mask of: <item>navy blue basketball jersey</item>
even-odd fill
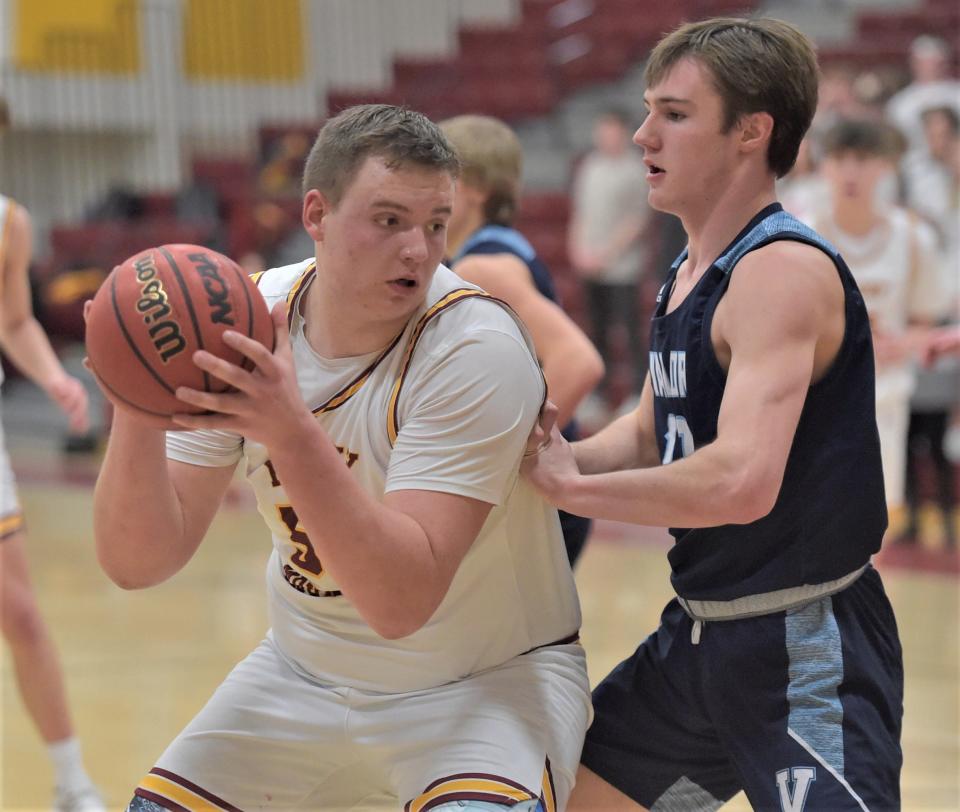
[[[809,389],[787,462],[781,491],[770,514],[752,523],[693,529],[671,528],[676,543],[669,553],[673,586],[680,597],[695,600],[724,600],[837,579],[863,566],[880,546],[887,522],[875,408],[874,356],[867,313],[856,283],[838,252],[820,236],[774,204],[759,212],[705,273],[678,308],[667,314],[669,294],[686,251],[675,261],[660,292],[651,325],[650,375],[654,396],[655,422],[662,462],[667,465],[714,440],[726,376],[715,355],[710,337],[712,317],[739,260],[747,253],[777,240],[794,240],[818,247],[833,260],[844,288],[846,328],[838,355],[824,377]]]
[[[515,255],[527,265],[536,287],[541,294],[550,300],[559,303],[552,277],[546,265],[538,256],[534,248],[520,232],[513,228],[492,224],[488,224],[474,232],[466,241],[452,260],[454,264],[463,257],[470,254],[498,254],[507,253]]]

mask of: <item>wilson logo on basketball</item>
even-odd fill
[[[200,349],[249,371],[254,362],[222,341],[225,331],[234,330],[273,350],[275,340],[273,323],[265,299],[254,282],[235,262],[220,253],[194,244],[166,244],[138,252],[116,267],[98,291],[87,315],[86,340],[90,365],[113,402],[149,424],[169,430],[179,428],[170,415],[186,412],[202,413],[206,410],[176,398],[179,386],[216,394],[232,391],[229,384],[194,364],[193,354]]]
[[[136,276],[141,285],[140,296],[135,305],[138,312],[142,314],[144,323],[149,325],[148,332],[161,359],[164,364],[185,349],[186,343],[176,320],[166,318],[171,312],[167,294],[160,279],[157,278],[157,270],[151,254],[135,261]]]
[[[201,278],[203,287],[208,297],[208,304],[211,309],[211,319],[213,323],[218,324],[234,325],[231,306],[228,299],[229,295],[229,287],[220,275],[216,266],[205,253],[190,253],[187,258],[194,264],[195,269]]]

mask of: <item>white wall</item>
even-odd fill
[[[307,73],[300,83],[189,82],[182,74],[182,4],[177,0],[141,0],[140,31],[141,74],[130,79],[98,75],[61,75],[19,71],[12,63],[15,0],[0,0],[0,92],[9,99],[14,128],[0,137],[0,189],[19,198],[32,210],[39,225],[75,219],[114,182],[144,191],[171,191],[186,181],[191,157],[198,153],[220,155],[250,152],[256,147],[257,129],[264,124],[319,122],[326,114],[326,96],[329,89],[372,90],[390,87],[395,57],[437,58],[455,54],[459,25],[503,25],[519,17],[519,0],[303,0]]]

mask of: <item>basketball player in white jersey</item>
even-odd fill
[[[196,365],[237,388],[222,397],[181,389],[178,397],[213,414],[177,419],[193,432],[165,434],[145,425],[119,405],[96,493],[96,532],[100,563],[117,583],[128,588],[148,587],[177,573],[196,551],[238,464],[242,464],[274,542],[266,573],[272,627],[260,647],[240,663],[137,787],[130,809],[347,809],[384,803],[408,809],[562,810],[570,793],[591,706],[583,653],[576,641],[580,611],[556,515],[517,474],[526,441],[545,396],[544,383],[524,332],[510,311],[441,265],[459,161],[439,129],[420,114],[386,105],[367,105],[344,110],[323,127],[305,167],[303,223],[316,245],[316,259],[267,271],[256,279],[274,315],[278,343],[274,352],[236,333],[224,339],[257,364],[252,373],[199,351]]]
[[[822,171],[829,188],[829,207],[815,214],[810,224],[842,253],[864,297],[869,314],[876,357],[876,406],[887,504],[893,515],[903,510],[910,397],[914,389],[917,348],[923,334],[917,329],[931,326],[947,314],[948,302],[940,281],[940,263],[934,230],[917,216],[904,208],[877,203],[876,187],[895,171],[896,146],[892,129],[875,121],[849,119],[839,121],[824,134]]]
[[[4,638],[10,649],[17,684],[27,710],[47,748],[55,776],[56,796],[53,808],[67,812],[101,812],[103,804],[84,768],[79,745],[73,730],[57,652],[40,612],[30,579],[25,548],[26,531],[0,423],[0,617]],[[80,432],[88,429],[87,394],[81,382],[66,373],[32,311],[28,272],[32,249],[32,229],[28,211],[11,199],[0,194],[0,348],[25,376],[42,388],[68,418],[71,429]],[[0,98],[0,130],[8,123],[5,102]],[[4,375],[0,366],[0,383]]]

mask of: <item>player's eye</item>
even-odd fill
[[[395,228],[401,223],[398,217],[394,215],[383,215],[376,219],[380,225],[390,228]]]

